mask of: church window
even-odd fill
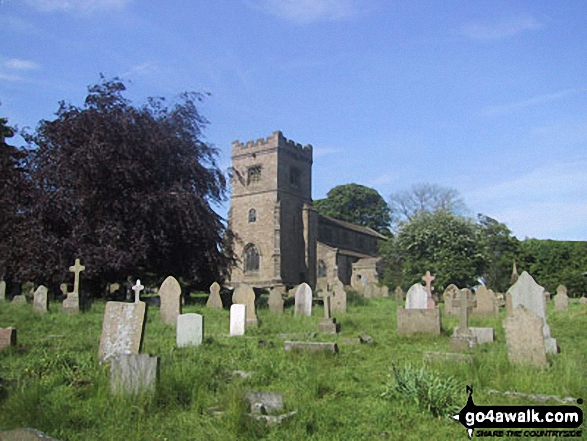
[[[258,272],[260,264],[260,256],[257,247],[253,244],[248,244],[244,250],[244,272],[247,273]]]
[[[299,188],[301,184],[301,174],[299,169],[291,166],[290,171],[290,185],[295,188]]]
[[[257,216],[256,211],[253,207],[253,209],[250,209],[248,213],[248,221],[249,223],[253,223],[256,222]]]
[[[261,178],[261,168],[260,164],[255,166],[249,167],[247,170],[247,185],[255,184],[256,183],[260,182]]]

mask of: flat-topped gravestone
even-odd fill
[[[338,353],[338,348],[337,343],[333,342],[313,342],[291,341],[284,341],[284,350],[287,352],[294,350],[306,351],[313,352],[327,352],[335,354]]]
[[[444,305],[444,313],[447,315],[452,315],[456,316],[459,315],[459,309],[456,304],[460,295],[460,291],[458,287],[453,284],[448,285],[443,294]]]
[[[192,313],[178,315],[177,319],[176,342],[178,347],[194,346],[198,346],[203,342],[204,328],[203,318],[201,314]]]
[[[110,389],[112,394],[133,395],[152,392],[155,389],[159,370],[159,361],[158,357],[153,357],[147,354],[124,354],[112,358],[110,364]]]
[[[48,297],[47,295],[48,291],[46,287],[41,285],[35,290],[34,297],[34,311],[41,313],[46,313],[48,310]]]
[[[232,304],[230,310],[230,336],[237,336],[244,335],[246,326],[246,305],[242,304]]]
[[[441,320],[440,309],[436,307],[432,309],[407,309],[401,306],[397,306],[397,333],[402,334],[427,333],[427,334],[440,335],[441,331]]]
[[[7,347],[16,346],[17,340],[17,329],[13,327],[9,327],[7,328],[0,328],[0,349],[3,349]]]
[[[568,306],[569,300],[567,294],[567,288],[563,285],[559,285],[557,289],[557,293],[554,297],[555,311],[568,311]]]
[[[284,301],[283,299],[284,287],[273,287],[270,291],[269,295],[268,304],[270,312],[277,314],[283,314],[284,310]]]
[[[406,302],[405,309],[428,309],[428,292],[420,283],[416,283],[411,286],[407,293],[406,298]]]
[[[134,303],[114,302],[107,302],[103,321],[102,332],[100,342],[99,357],[100,361],[107,361],[115,356],[127,354],[139,354],[142,344],[146,310],[146,306],[145,302],[139,301]]]
[[[512,304],[508,305],[509,311],[515,311],[519,306],[523,306],[527,310],[531,311],[543,320],[544,324],[542,329],[544,337],[544,342],[547,353],[552,354],[557,353],[557,344],[555,339],[550,337],[550,329],[546,321],[546,301],[544,295],[544,288],[536,283],[532,277],[525,271],[519,277],[516,283],[507,291],[506,295],[508,300]]]
[[[222,310],[223,306],[220,294],[221,287],[216,281],[209,287],[210,295],[208,299],[206,304],[207,308],[217,309]]]
[[[336,277],[332,285],[333,290],[331,296],[330,308],[332,313],[339,314],[347,314],[347,295],[342,282]]]
[[[476,305],[472,312],[473,315],[486,316],[490,316],[498,314],[499,310],[495,294],[492,290],[488,290],[485,286],[479,286],[476,291],[475,294]]]
[[[4,302],[6,299],[6,283],[4,280],[0,280],[0,302]]]
[[[181,313],[181,288],[178,281],[172,276],[168,276],[161,285],[159,292],[161,303],[160,312],[161,310],[161,319],[163,323],[176,326],[177,318]]]
[[[305,283],[301,283],[298,287],[295,294],[295,303],[294,316],[312,316],[312,291],[309,285]]]
[[[544,366],[548,365],[546,355],[547,353],[543,336],[544,320],[533,312],[527,309],[522,304],[514,309],[513,316],[507,317],[504,323],[508,352],[508,358],[511,363],[518,364],[530,364],[538,366]],[[518,280],[522,279],[522,274]]]
[[[233,304],[242,304],[246,306],[246,326],[257,326],[258,320],[256,312],[255,303],[256,298],[254,290],[250,286],[246,284],[240,284],[235,290],[233,294],[232,299]]]

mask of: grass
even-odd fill
[[[475,403],[479,405],[518,405],[538,403],[489,394],[490,389],[587,398],[585,371],[587,364],[587,314],[582,313],[587,307],[572,301],[569,312],[555,313],[549,304],[549,324],[563,351],[550,359],[550,368],[519,367],[508,364],[504,333],[501,323],[504,317],[471,318],[470,325],[495,327],[497,342],[477,347],[473,364],[460,364],[440,361],[424,364],[422,353],[426,351],[450,351],[449,337],[458,317],[443,317],[443,334],[439,337],[425,335],[399,336],[396,331],[395,311],[397,304],[393,299],[370,299],[356,298],[350,301],[348,314],[336,317],[342,326],[338,336],[319,335],[307,338],[316,341],[338,341],[340,352],[335,356],[325,354],[285,353],[279,333],[314,333],[323,314],[320,306],[315,307],[314,317],[293,317],[293,308],[287,309],[283,316],[271,314],[266,307],[258,308],[260,327],[248,330],[244,337],[228,337],[229,311],[208,310],[203,305],[189,305],[182,311],[204,314],[205,340],[201,347],[175,348],[175,329],[160,322],[159,309],[151,307],[148,312],[143,352],[160,357],[160,378],[155,395],[128,398],[109,395],[109,366],[98,364],[98,349],[105,304],[96,301],[88,312],[76,315],[63,315],[56,304],[44,315],[34,314],[31,305],[0,304],[0,326],[18,327],[18,347],[0,351],[0,431],[20,427],[34,427],[60,440],[295,440],[466,439],[465,428],[443,415],[442,404],[454,402],[459,409],[466,403],[465,385],[473,385]],[[242,397],[248,389],[283,392],[285,412],[297,411],[296,415],[279,426],[269,427],[248,417]],[[344,344],[343,338],[357,336],[361,331],[373,337],[374,344]],[[414,387],[410,375],[426,381],[439,391],[423,397],[432,386]],[[253,373],[245,379],[232,373],[237,370]],[[403,394],[397,378],[410,385]],[[266,346],[258,346],[258,340],[266,340]],[[214,414],[211,409],[221,410],[223,415]]]

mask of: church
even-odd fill
[[[232,188],[229,225],[234,237],[234,252],[238,262],[231,270],[230,281],[233,286],[243,283],[259,288],[278,286],[290,287],[306,282],[313,288],[327,288],[337,277],[346,285],[360,287],[370,282],[378,282],[378,242],[387,238],[374,230],[319,214],[314,207],[311,195],[312,179],[313,150],[311,145],[301,145],[285,138],[279,130],[267,138],[244,143],[237,141],[232,142]]]

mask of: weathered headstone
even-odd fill
[[[0,328],[0,349],[4,349],[4,348],[12,346],[16,346],[17,340],[17,328],[11,327],[6,328]]]
[[[366,298],[373,298],[378,297],[378,286],[374,283],[370,282],[365,285],[362,285],[362,289],[363,295]]]
[[[230,336],[237,336],[244,335],[246,326],[246,305],[242,304],[232,304],[230,310]]]
[[[245,395],[245,400],[250,406],[252,413],[264,413],[269,414],[281,412],[283,409],[283,396],[281,393],[262,391],[248,391]]]
[[[546,350],[543,334],[544,320],[533,312],[527,309],[522,305],[518,305],[514,310],[513,316],[507,317],[504,323],[508,352],[508,358],[511,363],[520,364],[532,364],[538,366],[543,366],[547,365]],[[523,273],[518,280],[523,278]]]
[[[46,287],[41,284],[36,290],[34,294],[34,311],[41,313],[46,313],[48,310],[48,291]]]
[[[194,346],[198,346],[203,342],[204,328],[204,324],[202,315],[193,313],[179,315],[177,319],[176,342],[178,347]]]
[[[441,320],[440,309],[437,307],[430,309],[408,309],[398,305],[397,310],[397,332],[400,334],[426,333],[436,335],[440,335],[441,331]]]
[[[460,295],[460,291],[458,287],[453,284],[448,285],[443,294],[444,306],[444,313],[447,315],[459,315],[459,307],[455,306],[458,301]]]
[[[557,353],[557,344],[555,339],[550,337],[550,329],[546,321],[546,303],[544,295],[544,288],[536,283],[532,277],[525,271],[519,277],[517,282],[507,291],[511,300],[511,310],[515,311],[519,306],[523,306],[527,310],[531,311],[543,320],[544,324],[543,329],[544,343],[547,353],[552,354]]]
[[[135,288],[135,303],[111,302],[107,302],[103,321],[102,332],[100,341],[99,356],[100,361],[107,361],[116,356],[130,354],[139,354],[142,345],[146,311],[146,303],[138,300],[140,290],[142,286],[138,279]]]
[[[332,313],[341,314],[347,314],[347,295],[342,282],[337,278],[336,278],[333,283],[332,287],[331,304],[330,303]]]
[[[178,281],[172,276],[168,276],[162,284],[159,290],[159,294],[161,302],[161,306],[160,310],[161,314],[161,319],[163,323],[175,326],[177,321],[177,317],[181,314],[181,288]]]
[[[557,311],[568,311],[568,306],[569,300],[567,294],[567,288],[563,285],[559,285],[557,289],[557,293],[554,297],[555,309]]]
[[[67,283],[61,283],[59,288],[63,296],[67,296],[68,292],[68,287]]]
[[[477,340],[477,344],[482,344],[487,343],[494,342],[495,338],[495,333],[493,328],[486,327],[480,328],[482,327],[469,327],[469,330],[476,336]]]
[[[333,342],[314,342],[292,341],[284,341],[284,350],[287,352],[294,350],[306,351],[311,352],[329,352],[334,354],[338,353],[338,348],[337,343]]]
[[[433,308],[437,305],[436,304],[433,298],[432,292],[434,291],[434,287],[432,285],[432,281],[434,281],[435,277],[431,275],[429,271],[427,271],[425,275],[421,278],[426,284],[426,290],[428,295],[427,306],[428,309]]]
[[[479,286],[476,291],[475,294],[476,305],[472,312],[473,315],[484,316],[490,316],[498,314],[499,310],[495,294],[492,290],[488,290],[485,286]]]
[[[428,309],[428,295],[427,290],[419,283],[415,283],[417,284],[412,285],[408,291],[406,297],[406,302],[405,309]]]
[[[318,327],[318,333],[334,334],[338,333],[340,328],[340,324],[336,323],[336,319],[331,317],[331,306],[330,308],[331,297],[326,293],[323,298],[324,304],[324,318],[319,322]]]
[[[78,313],[80,308],[80,294],[79,289],[80,273],[85,270],[85,266],[80,265],[80,259],[76,259],[74,265],[69,268],[70,271],[74,273],[74,285],[72,293],[66,293],[67,297],[63,302],[62,308],[65,313]]]
[[[241,304],[246,305],[246,326],[257,326],[258,322],[256,311],[255,302],[256,298],[254,290],[248,285],[244,284],[240,284],[235,290],[232,297],[232,304]]]
[[[155,390],[159,368],[159,361],[158,357],[153,357],[147,354],[124,354],[112,358],[110,362],[110,370],[111,374],[110,383],[110,389],[112,394],[135,395],[151,392]]]
[[[283,296],[284,288],[280,286],[276,287],[273,287],[270,291],[269,295],[268,304],[270,312],[278,314],[283,314],[284,310],[284,303]]]
[[[294,316],[312,316],[312,291],[309,285],[303,282],[297,289],[295,295],[295,303]]]
[[[213,282],[209,289],[210,290],[210,294],[206,304],[207,308],[217,309],[222,310],[223,308],[222,300],[220,296],[220,292],[221,288],[217,282]]]
[[[12,299],[11,303],[16,304],[26,304],[27,302],[26,296],[23,294],[19,295],[15,295]]]
[[[0,302],[4,302],[6,299],[6,283],[4,280],[0,280]]]
[[[460,312],[460,324],[454,331],[453,335],[451,337],[451,346],[453,350],[458,351],[475,348],[477,344],[477,338],[470,330],[468,326],[468,317],[472,310],[476,306],[476,302],[470,290],[466,288],[460,290],[460,294],[457,306]]]
[[[395,300],[399,302],[403,302],[404,300],[404,293],[402,288],[398,285],[395,290],[394,292],[395,296]]]

